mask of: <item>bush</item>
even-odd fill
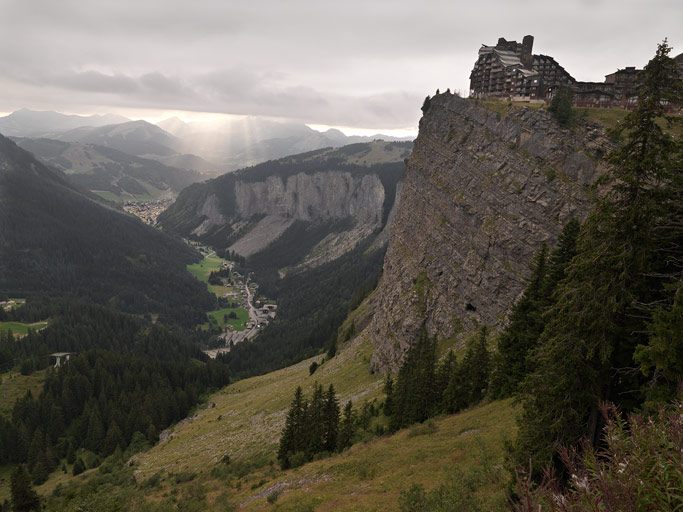
[[[318,369],[319,365],[317,362],[318,361],[313,361],[309,367],[309,375],[313,375],[316,371]]]
[[[573,98],[573,91],[568,87],[560,87],[551,101],[548,111],[551,112],[559,124],[564,127],[570,126],[573,122],[575,118],[575,112],[572,106]]]
[[[281,490],[277,489],[269,493],[267,497],[267,502],[271,504],[274,504],[277,500],[278,499],[280,494],[281,494]]]
[[[84,463],[81,458],[78,458],[75,462],[73,466],[72,473],[75,477],[76,476],[84,472],[86,468]]]
[[[551,472],[547,472],[544,480],[537,488],[533,485],[530,477],[518,470],[516,491],[520,499],[516,507],[517,512],[537,510],[557,511],[594,510],[683,510],[683,468],[680,449],[683,444],[683,404],[678,403],[668,410],[662,409],[652,417],[631,416],[628,422],[621,417],[614,406],[603,406],[602,410],[606,419],[605,436],[607,446],[599,451],[588,444],[581,451],[576,448],[561,450],[562,459],[571,477],[570,481],[565,485]]]

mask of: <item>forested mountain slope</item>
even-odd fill
[[[203,312],[211,308],[215,300],[185,269],[185,265],[197,259],[198,255],[183,243],[143,224],[137,219],[101,205],[74,188],[60,172],[48,168],[7,138],[0,136],[0,295],[12,297],[73,297],[87,299],[125,311],[139,313],[159,313],[163,317],[190,325],[203,319]]]
[[[68,175],[68,179],[80,187],[91,191],[107,199],[118,201],[141,201],[175,197],[184,187],[201,180],[203,176],[195,172],[162,164],[158,161],[129,155],[113,148],[75,142],[66,142],[42,138],[38,139],[20,138],[15,141],[21,147],[32,153],[45,164],[55,167]]]

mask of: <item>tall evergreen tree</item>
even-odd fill
[[[12,508],[13,512],[27,512],[40,510],[40,500],[37,494],[31,485],[31,480],[25,466],[19,464],[12,474],[10,485]]]
[[[558,461],[557,450],[561,445],[575,445],[584,437],[595,443],[600,430],[598,405],[601,400],[613,401],[627,411],[638,404],[640,383],[634,370],[633,358],[635,347],[646,342],[648,315],[641,305],[654,303],[662,298],[662,279],[657,274],[657,245],[653,234],[661,227],[667,204],[672,201],[670,184],[674,166],[675,143],[659,126],[667,102],[680,101],[680,96],[672,96],[672,91],[680,87],[675,64],[668,56],[670,49],[665,41],[643,71],[638,107],[626,116],[622,131],[626,141],[610,157],[612,168],[605,178],[608,192],[603,195],[581,229],[577,242],[577,253],[567,268],[565,279],[558,286],[534,360],[536,368],[524,384],[523,411],[516,450],[517,461],[521,467],[530,467],[537,475],[545,464]]]
[[[417,341],[407,352],[403,363],[398,373],[396,385],[394,414],[391,419],[391,429],[395,430],[417,422],[421,422],[429,418],[433,411],[436,403],[435,384],[436,346],[435,340],[427,335],[426,329],[423,328]]]
[[[512,395],[516,390],[518,385],[527,373],[527,356],[529,352],[536,344],[543,327],[544,296],[547,273],[547,248],[545,243],[536,255],[532,265],[532,273],[526,288],[521,298],[513,307],[508,324],[500,336],[498,342],[498,350],[496,356],[494,376],[492,384],[492,395],[496,398]]]
[[[340,452],[351,446],[355,432],[355,419],[351,401],[348,401],[345,405],[338,438],[338,444],[337,448]]]
[[[581,224],[575,219],[571,219],[564,227],[552,252],[546,257],[547,251],[544,245],[535,257],[532,266],[532,275],[521,298],[513,307],[509,322],[499,338],[497,351],[494,357],[495,361],[491,379],[491,395],[496,399],[514,394],[523,380],[534,368],[529,356],[537,346],[545,325],[544,315],[552,301],[552,296],[559,283],[565,276],[567,266],[576,253],[576,242]]]
[[[287,469],[291,467],[291,456],[298,452],[303,452],[306,448],[305,444],[306,428],[307,404],[301,387],[297,387],[295,394],[288,413],[283,431],[280,440],[278,454],[278,459],[282,468]]]
[[[331,453],[335,451],[337,447],[337,443],[339,432],[339,420],[340,410],[339,405],[333,385],[331,383],[324,397],[324,409],[323,420],[324,426],[323,441],[323,450]]]
[[[316,384],[312,397],[307,409],[306,422],[306,431],[307,435],[306,452],[309,457],[322,451],[325,443],[325,397],[322,385]]]
[[[394,413],[394,382],[391,373],[387,372],[386,376],[383,390],[385,394],[385,400],[384,404],[383,409],[384,414],[389,417]]]
[[[444,395],[453,374],[456,369],[457,363],[456,357],[453,351],[449,349],[449,351],[438,366],[435,377],[435,395],[436,397],[435,402],[440,406]]]

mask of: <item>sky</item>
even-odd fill
[[[535,35],[534,53],[550,54],[578,80],[601,81],[607,73],[629,65],[642,67],[654,53],[658,42],[667,36],[677,55],[683,50],[683,0],[489,0],[485,2],[454,0],[67,0],[0,0],[0,113],[25,108],[86,114],[110,112],[155,121],[174,114],[185,120],[204,120],[221,114],[265,116],[303,122],[318,128],[341,127],[346,133],[412,133],[416,129],[423,98],[438,88],[468,93],[468,78],[481,44],[495,44],[499,36],[520,41],[525,34]]]

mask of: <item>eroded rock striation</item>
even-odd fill
[[[174,204],[159,218],[163,227],[187,237],[201,240],[219,249],[227,249],[247,258],[265,250],[277,240],[285,247],[290,237],[293,245],[308,245],[296,262],[288,261],[288,268],[316,267],[340,257],[371,237],[377,237],[386,228],[404,166],[403,160],[410,154],[411,143],[374,141],[335,149],[331,148],[289,157],[232,173],[186,189]],[[300,232],[303,224],[309,233]]]
[[[604,165],[602,158],[611,145],[602,130],[596,127],[562,129],[546,111],[532,108],[503,108],[504,112],[495,112],[474,100],[463,99],[449,93],[434,96],[420,123],[419,134],[407,167],[385,259],[383,275],[373,298],[374,316],[366,331],[375,345],[373,364],[377,369],[396,368],[407,348],[422,326],[439,339],[461,335],[481,325],[499,326],[524,287],[532,257],[543,243],[553,244],[565,223],[572,217],[583,218],[590,208],[593,183]]]

